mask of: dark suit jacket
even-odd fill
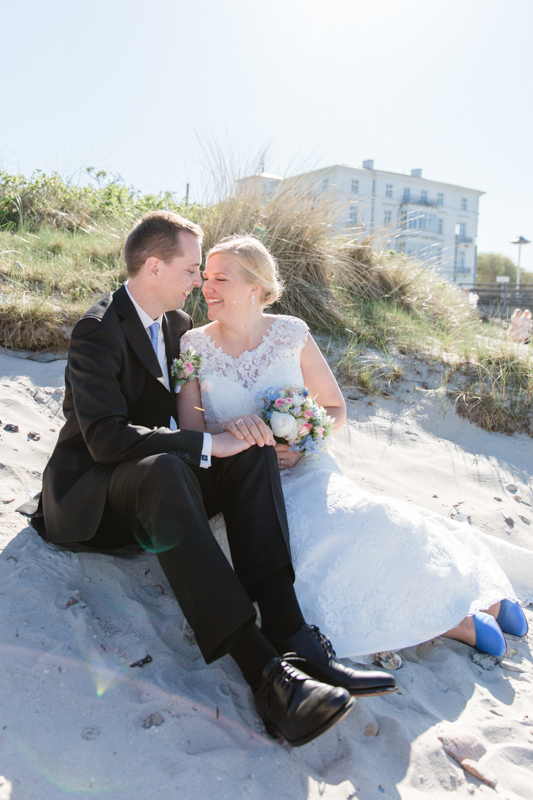
[[[191,431],[169,431],[170,415],[176,416],[175,394],[167,389],[156,354],[124,286],[89,309],[73,330],[65,375],[64,425],[43,476],[42,506],[46,528],[45,539],[58,543],[87,540],[95,534],[102,518],[110,476],[117,463],[160,453],[173,452],[193,465],[199,465],[203,443],[203,434]],[[193,326],[190,317],[182,311],[171,311],[164,316],[163,327],[168,363],[178,354],[180,335]]]

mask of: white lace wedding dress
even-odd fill
[[[533,598],[533,553],[473,530],[466,522],[459,523],[405,502],[371,495],[343,475],[341,468],[329,453],[303,457],[293,469],[282,471],[281,477],[288,518],[293,562],[296,575],[295,589],[306,621],[316,624],[330,637],[339,657],[355,658],[381,651],[398,649],[420,643],[451,629],[467,615],[489,606],[505,597],[530,602]],[[206,426],[246,413],[258,412],[256,393],[271,386],[304,385],[299,356],[308,334],[307,324],[296,318],[278,315],[259,347],[234,358],[224,353],[202,329],[193,329],[181,338],[181,350],[193,347],[203,356],[199,376]],[[218,540],[225,536],[221,514],[211,522]]]

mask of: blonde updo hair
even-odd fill
[[[235,235],[221,240],[208,252],[206,261],[212,256],[219,253],[233,255],[239,264],[244,279],[249,285],[258,284],[261,288],[260,305],[264,307],[272,304],[281,297],[284,287],[279,273],[279,269],[276,260],[264,245],[256,237],[249,235]]]

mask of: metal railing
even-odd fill
[[[436,199],[431,199],[427,197],[423,196],[403,195],[402,199],[400,204],[410,204],[437,207],[441,205]]]
[[[479,295],[478,307],[483,315],[507,319],[517,307],[522,309],[529,308],[533,311],[533,285],[526,284],[517,289],[515,284],[509,283],[460,283],[456,284],[465,290],[469,289]]]

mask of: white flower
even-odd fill
[[[294,406],[301,407],[304,403],[306,398],[299,394],[295,392],[291,396]]]
[[[280,438],[291,439],[298,435],[298,425],[296,419],[291,414],[274,411],[272,414],[270,421],[270,426],[275,436]]]

